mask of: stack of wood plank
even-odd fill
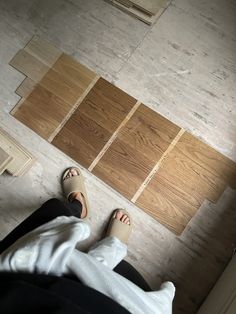
[[[30,153],[13,138],[7,133],[2,129],[0,127],[0,174],[2,174],[5,170],[14,176],[21,176],[25,174],[31,167],[35,159]]]
[[[160,16],[169,5],[171,1],[172,0],[106,0],[109,2],[120,9],[137,18],[149,25],[152,25]]]

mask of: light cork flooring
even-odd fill
[[[235,117],[236,113],[235,104],[235,55],[236,50],[235,31],[235,17],[236,9],[230,1],[223,3],[217,1],[196,3],[195,1],[174,1],[155,26],[151,28],[131,18],[103,1],[94,0],[87,3],[80,1],[20,1],[0,1],[0,59],[1,69],[0,76],[1,126],[17,139],[39,159],[30,172],[24,177],[16,179],[5,175],[0,177],[1,189],[1,233],[2,237],[45,200],[54,196],[62,197],[59,182],[62,169],[71,164],[72,160],[14,119],[9,113],[19,99],[14,93],[24,77],[7,64],[34,34],[40,35],[90,68],[147,105],[180,126],[186,129],[236,162],[235,136],[236,132]],[[172,280],[176,285],[177,291],[173,313],[194,313],[224,268],[231,255],[236,236],[235,225],[235,195],[229,187],[214,206],[205,201],[180,238],[176,237],[164,227],[84,170],[92,210],[91,225],[93,229],[91,242],[98,238],[112,209],[118,206],[125,206],[134,217],[135,227],[131,239],[128,260],[142,272],[153,288],[158,288],[160,281],[166,279]]]

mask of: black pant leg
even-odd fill
[[[27,233],[59,216],[75,216],[79,218],[81,217],[82,208],[82,204],[78,200],[74,200],[73,202],[66,204],[63,203],[59,200],[54,198],[47,201],[38,209],[22,222],[0,242],[0,254],[16,241],[18,239],[23,236]]]
[[[114,268],[114,270],[115,272],[121,275],[129,280],[138,286],[145,291],[152,291],[150,287],[143,277],[142,276],[132,265],[127,262],[123,260]]]

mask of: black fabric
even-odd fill
[[[16,241],[18,239],[27,233],[59,216],[75,216],[79,218],[81,217],[82,207],[81,203],[77,200],[74,200],[73,202],[65,204],[59,200],[55,198],[53,198],[44,203],[40,208],[35,211],[27,218],[21,223],[11,232],[0,242],[0,254]]]
[[[45,275],[26,274],[0,273],[0,314],[11,314],[15,313],[26,314],[56,314],[99,313],[103,314],[106,313],[128,314],[129,312],[124,308],[109,298],[95,290],[67,278]]]

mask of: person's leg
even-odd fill
[[[123,260],[114,268],[114,271],[132,282],[145,291],[152,291],[152,290],[148,284],[139,272],[130,264],[127,261]]]
[[[117,265],[123,260],[127,253],[127,245],[116,237],[114,236],[108,236],[103,239],[95,244],[88,252],[88,254],[92,256],[105,265],[111,269],[112,269]],[[114,215],[112,219],[116,219],[123,224],[130,225],[130,220],[127,214],[126,214],[121,210],[117,210],[114,214]]]
[[[105,265],[111,269],[112,269],[122,261],[127,254],[127,245],[123,243],[118,239],[114,237],[107,237],[102,240],[98,242],[89,250],[88,254],[92,256]]]
[[[79,218],[81,217],[82,209],[82,205],[79,201],[75,199],[71,202],[67,204],[65,204],[58,200],[54,198],[47,201],[38,209],[22,222],[0,242],[0,254],[16,241],[18,239],[23,236],[27,233],[59,216],[75,216]]]
[[[0,242],[0,254],[16,241],[20,237],[40,226],[59,216],[75,216],[79,218],[82,218],[86,216],[87,212],[86,204],[83,195],[79,192],[72,193],[67,201],[67,205],[56,199],[52,199],[43,204],[42,206],[33,213],[18,226]],[[66,180],[74,176],[81,175],[73,168],[71,168],[63,180]]]

